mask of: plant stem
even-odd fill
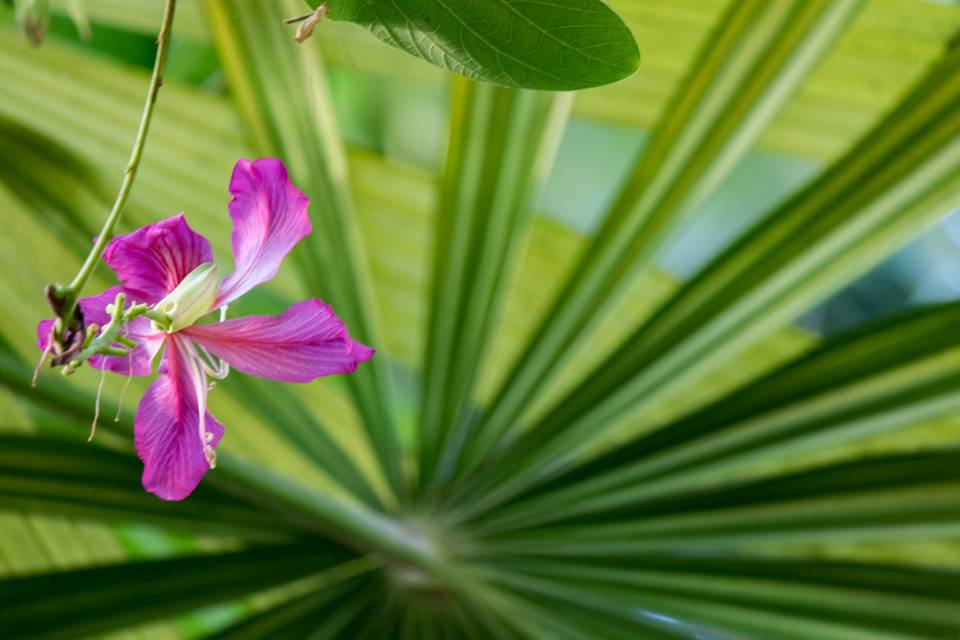
[[[176,0],[166,0],[161,28],[158,37],[158,43],[155,62],[139,126],[129,160],[125,170],[122,182],[113,206],[92,249],[77,274],[69,285],[58,290],[58,294],[64,302],[62,317],[64,326],[69,326],[75,311],[80,292],[93,272],[114,232],[128,198],[136,176],[152,119],[157,98],[162,82],[163,73],[168,53]]]
[[[467,567],[450,556],[440,543],[428,533],[419,531],[400,519],[371,509],[363,505],[333,498],[311,490],[269,470],[244,461],[227,453],[222,456],[216,473],[209,476],[207,480],[220,488],[282,516],[306,528],[335,538],[360,551],[380,554],[390,562],[396,562],[418,570],[445,588],[477,603],[483,603],[489,586],[480,581]]]

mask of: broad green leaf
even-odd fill
[[[342,547],[326,541],[314,540],[303,544],[254,547],[243,551],[118,564],[72,571],[25,576],[0,580],[0,628],[12,637],[45,639],[72,638],[93,634],[190,610],[216,602],[229,600],[328,569],[351,560],[354,556]]]
[[[452,476],[465,431],[463,421],[468,419],[469,405],[478,370],[483,366],[489,338],[497,322],[506,287],[510,284],[519,253],[525,248],[535,197],[545,181],[564,130],[569,99],[548,94],[494,87],[461,81],[455,84],[447,164],[435,221],[432,297],[424,370],[420,422],[420,480],[425,489],[437,473],[437,482],[444,483]]]
[[[952,49],[919,83],[897,108],[823,175],[772,212],[697,275],[649,321],[642,326],[555,407],[510,450],[511,463],[495,465],[497,475],[511,474],[509,494],[562,466],[591,442],[596,443],[625,415],[636,415],[726,362],[886,256],[954,206],[960,189],[960,90],[960,50]]]
[[[631,75],[638,67],[640,54],[632,35],[621,19],[602,0],[557,0],[543,5],[515,0],[491,0],[482,4],[465,0],[427,0],[372,2],[361,0],[346,0],[328,3],[330,18],[357,23],[372,31],[378,38],[413,55],[470,78],[508,86],[545,90],[572,90],[612,83]],[[307,0],[315,9],[321,0]]]
[[[292,45],[281,30],[285,7],[275,2],[235,2],[218,0],[207,3],[208,13],[217,37],[218,49],[246,126],[260,154],[280,156],[288,164],[293,181],[309,194],[311,218],[317,226],[296,254],[307,294],[329,300],[356,339],[377,348],[379,341],[367,269],[348,187],[346,160],[316,49]],[[353,394],[382,469],[394,492],[402,492],[401,454],[391,402],[390,376],[384,356],[380,354],[344,380]]]
[[[637,273],[648,267],[656,251],[722,181],[851,18],[859,2],[798,1],[772,3],[758,0],[733,3],[701,50],[686,79],[681,84],[595,236],[541,322],[540,327],[480,421],[462,473],[476,467],[490,453],[509,428],[515,427],[532,401],[552,379],[561,364],[575,357],[590,331],[616,301]]]

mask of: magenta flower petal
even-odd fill
[[[233,196],[228,209],[234,225],[231,240],[236,270],[221,283],[218,306],[231,301],[258,285],[274,277],[283,259],[301,239],[310,233],[312,228],[307,214],[308,198],[290,182],[283,164],[279,160],[266,158],[250,162],[242,158],[234,167],[229,190]]]
[[[199,369],[191,359],[183,338],[174,334],[169,337],[159,377],[148,388],[139,405],[135,420],[135,448],[144,465],[142,484],[146,490],[165,500],[182,500],[190,494],[210,467],[205,454],[199,419],[201,406],[205,417],[203,430],[212,436],[208,445],[215,448],[223,434],[223,428],[206,410],[206,384]]]
[[[108,245],[104,254],[104,261],[115,271],[127,294],[137,302],[156,303],[174,289],[189,273],[202,264],[213,260],[211,247],[207,239],[193,231],[188,225],[182,213],[175,216],[141,228],[131,233],[115,237]]]
[[[238,370],[255,376],[290,382],[308,382],[318,377],[353,372],[359,364],[371,358],[375,350],[351,339],[345,326],[328,305],[319,300],[306,300],[292,306],[280,316],[250,316],[208,325],[197,325],[182,331],[197,343]]]
[[[88,360],[92,367],[124,375],[146,376],[151,374],[151,361],[162,343],[164,334],[157,333],[148,319],[141,317],[130,323],[123,334],[136,342],[138,346],[125,356],[94,356]],[[115,286],[95,296],[81,299],[78,303],[87,325],[95,323],[102,327],[109,322],[110,317],[106,310],[107,305],[113,303],[117,294],[122,291],[121,287]],[[53,320],[40,321],[37,328],[38,346],[40,350],[46,350]]]

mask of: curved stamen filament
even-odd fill
[[[95,436],[100,412],[101,398],[103,391],[106,375],[106,369],[100,369],[100,378],[95,399],[95,410],[90,433],[86,442],[91,442]]]
[[[128,372],[119,397],[117,409],[114,419],[114,422],[119,422],[122,413],[123,403],[133,375],[133,367],[132,358],[133,348],[127,353],[128,365]]]
[[[228,375],[230,370],[229,365],[224,361],[215,357],[201,345],[192,342],[189,347],[191,354],[204,369],[206,375],[217,380],[222,380]]]
[[[197,398],[198,412],[198,434],[208,466],[212,469],[216,467],[216,453],[211,444],[214,439],[214,434],[207,431],[205,418],[206,412],[207,383],[205,365],[197,353],[192,342],[185,339],[182,343],[186,363],[192,370],[190,376],[193,382]]]

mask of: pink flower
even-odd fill
[[[162,325],[140,316],[124,327],[124,335],[137,345],[126,355],[97,355],[88,360],[93,367],[125,375],[150,376],[154,357],[164,348],[157,376],[141,400],[135,418],[135,447],[144,464],[143,487],[166,501],[187,498],[216,460],[214,450],[223,435],[223,428],[206,409],[208,377],[221,378],[232,367],[250,375],[291,382],[308,382],[318,377],[352,372],[375,353],[371,348],[351,340],[346,328],[329,306],[316,299],[296,303],[280,316],[254,316],[225,320],[226,305],[275,275],[285,255],[312,230],[307,213],[308,199],[290,183],[284,165],[274,158],[254,161],[240,160],[232,171],[229,212],[235,227],[231,237],[235,272],[220,281],[209,241],[189,228],[182,213],[110,241],[103,258],[115,272],[122,285],[79,302],[85,321],[103,326],[110,320],[106,308],[121,291],[133,302],[147,304],[170,319]],[[52,320],[38,324],[39,348],[46,349]],[[198,319],[220,309],[220,322],[198,325]]]

